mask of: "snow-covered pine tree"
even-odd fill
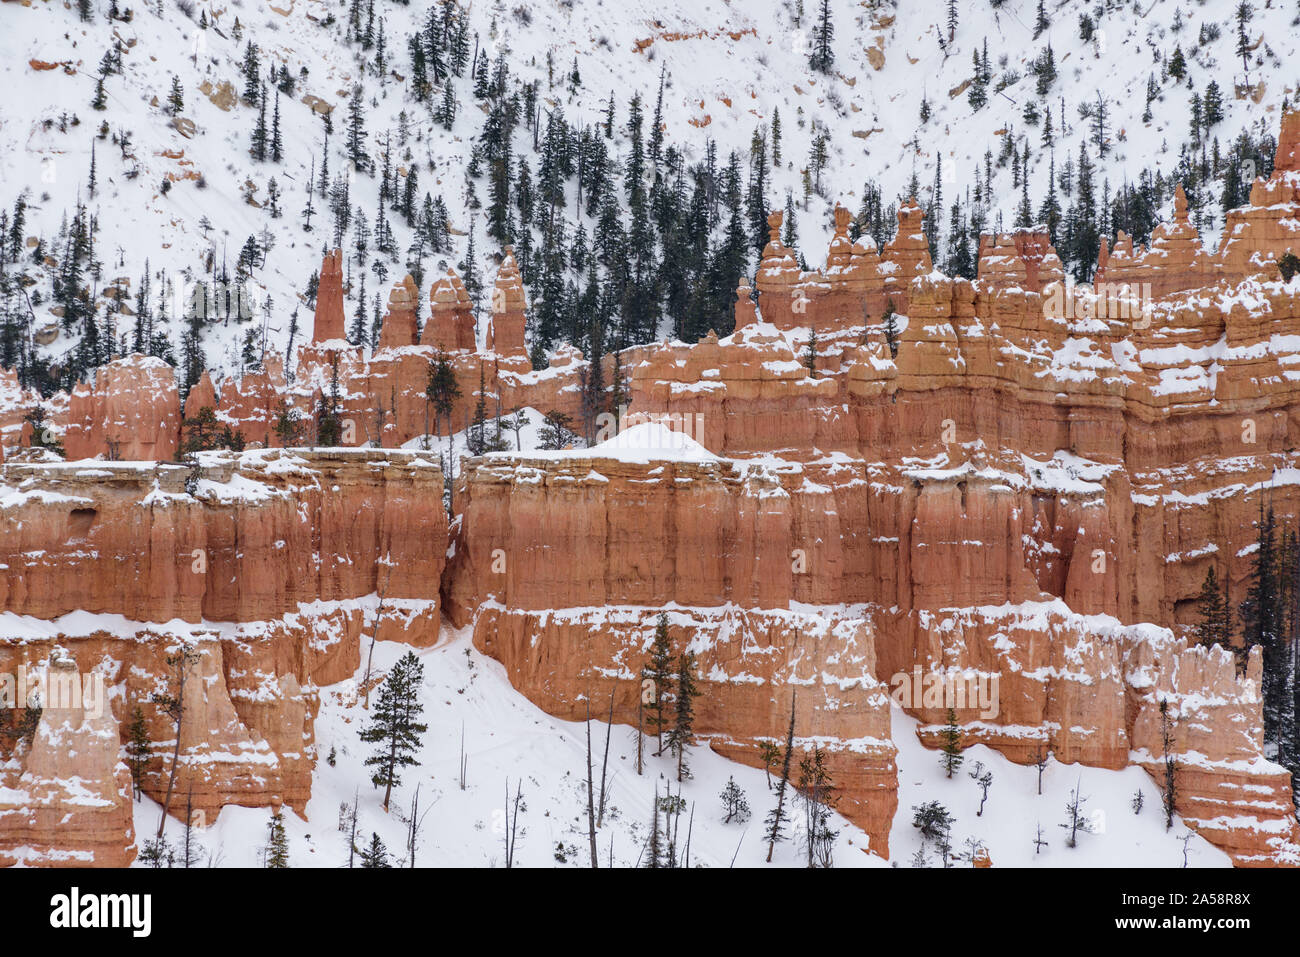
[[[370,723],[361,733],[361,741],[379,746],[365,761],[365,765],[374,769],[371,780],[375,787],[385,787],[383,807],[388,810],[393,787],[401,783],[400,773],[402,768],[416,764],[416,753],[427,726],[418,720],[424,710],[419,691],[423,680],[423,665],[413,652],[408,651],[393,667],[380,689]]]

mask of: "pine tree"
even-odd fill
[[[170,109],[173,114],[180,114],[184,106],[184,98],[182,86],[178,77],[174,75],[172,79],[170,92],[168,96],[168,102]]]
[[[269,842],[266,851],[266,868],[289,868],[289,848],[282,817],[278,813],[273,815],[269,824]]]
[[[664,855],[664,851],[661,843],[659,817],[660,802],[656,784],[654,792],[651,827],[647,847],[648,854],[646,866],[651,869],[661,868]]]
[[[1070,833],[1066,840],[1066,845],[1071,848],[1076,847],[1079,832],[1091,833],[1093,829],[1092,821],[1086,816],[1083,807],[1088,798],[1081,795],[1078,785],[1070,793],[1070,799],[1066,807],[1066,821],[1059,825]]]
[[[1184,56],[1180,45],[1177,45],[1168,65],[1167,72],[1176,81],[1181,81],[1186,75],[1186,66]]]
[[[1164,767],[1164,777],[1162,789],[1162,804],[1165,815],[1167,831],[1172,828],[1173,820],[1177,807],[1178,789],[1177,768],[1174,747],[1174,720],[1170,712],[1168,698],[1161,697],[1158,706],[1161,726],[1162,756]]]
[[[242,66],[242,74],[245,82],[244,86],[243,99],[250,104],[255,104],[259,102],[261,88],[259,50],[257,44],[250,41],[246,48],[245,55]]]
[[[809,378],[817,378],[816,365],[818,356],[816,331],[815,328],[810,328],[809,335],[805,348],[804,355],[804,365],[808,369]]]
[[[891,353],[891,359],[896,359],[899,346],[899,334],[894,302],[892,298],[887,303],[885,311],[882,317],[882,326],[886,341]]]
[[[777,804],[769,813],[765,822],[765,837],[769,843],[767,863],[771,863],[774,848],[776,843],[785,839],[785,827],[787,820],[785,805],[786,791],[789,785],[791,762],[793,752],[795,725],[795,699],[792,692],[791,712],[785,747],[783,754],[782,773],[776,789]]]
[[[945,771],[947,777],[951,779],[955,771],[959,769],[964,760],[961,731],[956,719],[955,711],[950,708],[947,713],[947,721],[940,734],[942,742],[942,750],[941,765]]]
[[[392,867],[387,849],[376,832],[372,832],[372,839],[369,845],[364,848],[358,850],[362,868],[379,869]]]
[[[355,83],[352,89],[348,107],[347,154],[357,171],[365,171],[369,166],[366,150],[366,133],[364,123],[364,93],[360,83]]]
[[[1246,82],[1249,83],[1249,66],[1250,40],[1247,31],[1247,26],[1253,18],[1253,10],[1248,0],[1242,0],[1237,5],[1235,13],[1237,38],[1235,52],[1242,60]]]
[[[1263,660],[1262,688],[1265,744],[1277,746],[1280,731],[1279,718],[1284,685],[1286,656],[1285,642],[1282,634],[1275,518],[1271,505],[1265,512],[1261,503],[1261,513],[1246,598],[1239,606],[1246,657],[1255,646],[1261,649]]]
[[[973,111],[979,111],[987,102],[986,84],[983,75],[980,59],[977,52],[972,52],[973,76],[968,95],[968,102]]]
[[[1203,99],[1203,126],[1208,130],[1219,123],[1224,119],[1222,94],[1219,85],[1212,79],[1207,85]]]
[[[729,779],[720,796],[726,816],[723,822],[725,824],[730,823],[733,819],[740,823],[750,819],[751,813],[745,793],[736,783],[733,776],[729,776]]]
[[[1046,13],[1044,0],[1038,0],[1037,9],[1033,36],[1036,40],[1042,33],[1046,31],[1050,24],[1050,20]]]
[[[663,731],[668,725],[668,719],[665,715],[665,703],[670,694],[673,678],[673,660],[666,613],[660,613],[657,620],[655,633],[648,662],[643,671],[643,675],[654,682],[654,699],[649,720],[656,734],[656,755],[661,754],[663,750]]]
[[[1220,588],[1215,568],[1212,564],[1206,574],[1198,600],[1199,620],[1195,627],[1196,641],[1205,647],[1210,648],[1219,645],[1225,648],[1229,647],[1231,629],[1227,597],[1225,591]]]
[[[279,105],[280,93],[277,88],[274,103],[274,107],[270,141],[271,158],[273,162],[280,163],[283,157],[283,147],[280,128],[280,109]]]
[[[365,762],[366,767],[373,767],[372,784],[385,787],[384,810],[388,810],[393,787],[400,784],[400,769],[417,763],[416,753],[420,746],[420,737],[428,728],[417,720],[424,710],[419,696],[423,675],[423,665],[413,652],[407,652],[394,666],[381,687],[370,725],[360,733],[362,742],[381,745]]]
[[[143,794],[141,784],[144,772],[152,758],[152,748],[144,715],[140,706],[136,705],[132,711],[130,724],[128,730],[128,741],[126,746],[127,758],[132,780],[134,797],[138,802]]]
[[[825,74],[830,74],[834,61],[834,55],[832,44],[834,33],[831,17],[830,0],[822,0],[818,23],[814,26],[812,46],[809,59],[810,69]]]
[[[426,398],[433,405],[435,414],[435,430],[439,421],[445,418],[448,428],[447,435],[452,434],[451,415],[456,399],[460,398],[461,392],[456,377],[446,354],[440,349],[436,356],[429,362],[426,389]]]
[[[699,693],[694,674],[695,658],[694,653],[684,652],[678,656],[676,676],[674,724],[669,733],[669,749],[677,758],[677,778],[679,782],[691,776],[686,760],[686,750],[694,741],[694,701]]]
[[[258,118],[251,139],[250,155],[259,162],[264,162],[267,156],[268,134],[266,123],[265,96],[261,96],[259,103]]]

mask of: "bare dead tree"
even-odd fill
[[[357,849],[355,840],[358,821],[359,793],[359,788],[354,794],[354,801],[347,815],[347,819],[349,826],[349,838],[348,836],[349,850],[348,867],[353,869],[355,856]]]
[[[1036,753],[1034,764],[1038,771],[1037,782],[1037,791],[1040,796],[1042,793],[1042,776],[1051,759],[1051,752],[1047,749],[1045,745],[1040,745]]]
[[[643,771],[643,748],[644,744],[643,737],[643,695],[638,688],[637,701],[636,761],[636,768],[638,776],[642,775]]]
[[[602,770],[598,806],[597,827],[603,827],[603,817],[606,806],[606,788],[608,760],[613,719],[614,703],[614,694],[611,688],[605,745],[602,763]]]
[[[509,812],[505,820],[505,851],[506,869],[512,868],[515,856],[515,848],[518,832],[518,816],[522,803],[522,778],[517,784],[515,796],[512,802],[510,795],[507,777],[506,786],[506,807]]]
[[[422,814],[419,810],[419,796],[420,786],[418,783],[413,797],[411,809],[406,819],[407,829],[407,851],[408,867],[414,868],[419,839],[419,834],[423,824],[423,820],[429,809]]]
[[[461,790],[465,790],[467,783],[467,756],[465,752],[464,742],[465,738],[464,723],[462,721],[462,730],[460,748],[459,771],[459,786]]]
[[[1159,703],[1164,771],[1163,803],[1166,819],[1166,829],[1171,830],[1176,809],[1178,791],[1177,780],[1177,765],[1173,745],[1175,722],[1169,711],[1168,698],[1162,698]]]
[[[596,822],[594,806],[594,794],[590,718],[590,695],[587,695],[586,740],[587,792],[587,809],[591,868],[597,868]]]
[[[391,580],[392,569],[391,552],[387,551],[382,562],[387,571],[383,585],[379,586],[377,572],[376,579],[378,602],[367,657],[367,662],[365,676],[363,682],[364,694],[363,707],[368,710],[373,653],[382,616],[384,604]]]

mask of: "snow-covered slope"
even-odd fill
[[[1008,137],[1031,146],[1029,195],[1036,210],[1046,192],[1050,150],[1060,166],[1091,133],[1078,108],[1102,98],[1109,113],[1109,154],[1095,160],[1112,190],[1150,168],[1170,175],[1187,138],[1190,99],[1214,79],[1224,91],[1225,118],[1209,132],[1226,146],[1243,128],[1261,134],[1275,127],[1297,41],[1292,6],[1258,4],[1248,28],[1250,83],[1264,82],[1258,101],[1233,95],[1246,70],[1235,52],[1234,4],[1221,0],[1186,6],[1173,0],[1095,4],[1093,38],[1081,40],[1078,5],[1052,0],[1043,6],[1050,25],[1035,38],[1036,4],[1027,0],[958,0],[951,42],[944,4],[832,3],[835,63],[831,76],[811,72],[807,58],[819,4],[586,0],[478,1],[467,8],[470,36],[492,60],[505,53],[514,79],[541,82],[542,110],[562,109],[572,124],[600,124],[612,92],[616,106],[614,154],[625,155],[627,100],[639,91],[649,118],[662,70],[664,134],[690,164],[703,160],[708,137],[747,163],[751,137],[780,113],[782,159],[767,185],[768,206],[803,197],[803,175],[816,136],[826,134],[829,154],[819,190],[799,212],[799,239],[815,265],[829,235],[830,205],[838,199],[856,211],[867,182],[877,183],[887,204],[905,195],[914,176],[927,203],[937,168],[945,205],[972,185],[988,151],[996,159]],[[451,130],[442,129],[410,94],[407,36],[418,30],[430,5],[375,1],[373,14],[385,33],[386,70],[375,70],[376,50],[344,41],[349,4],[307,0],[236,0],[224,7],[161,0],[133,5],[131,22],[108,22],[108,2],[92,2],[91,22],[79,21],[76,6],[36,0],[0,5],[0,170],[0,205],[11,211],[20,195],[29,203],[25,236],[42,236],[50,253],[80,199],[95,218],[96,254],[103,265],[94,287],[129,276],[133,296],[148,261],[155,293],[172,288],[167,333],[180,354],[179,313],[188,281],[209,272],[207,256],[231,266],[250,235],[266,246],[265,262],[253,268],[251,316],[204,329],[206,360],[225,373],[238,372],[247,331],[283,350],[297,306],[300,342],[310,333],[310,311],[300,301],[323,247],[335,241],[319,195],[311,232],[302,228],[307,184],[320,165],[325,137],[321,119],[301,98],[310,95],[334,106],[329,169],[346,170],[344,149],[348,89],[363,83],[368,151],[376,155],[389,135],[394,165],[420,168],[420,189],[442,197],[450,213],[454,249],[424,258],[426,275],[464,258],[472,221],[480,275],[494,272],[481,210],[469,210],[464,169],[484,119],[469,76],[452,79],[460,109]],[[248,152],[257,110],[238,101],[240,62],[250,39],[261,49],[263,68],[283,64],[297,80],[295,92],[280,101],[283,163],[256,163]],[[1030,65],[1051,42],[1059,75],[1041,101],[1053,108],[1056,138],[1049,149],[1023,119],[1024,104],[1037,97]],[[989,223],[1011,223],[1020,196],[1009,165],[994,165]],[[366,275],[366,306],[405,270],[411,231],[393,216],[397,254],[384,258],[386,277]],[[992,75],[987,106],[973,111],[962,88],[986,42]],[[123,42],[122,73],[105,79],[106,111],[91,109],[100,62],[116,36]],[[366,172],[351,177],[350,200],[374,224],[377,180]],[[37,275],[36,327],[51,326],[49,276]],[[1162,64],[1177,44],[1185,53],[1188,81],[1162,78]],[[57,361],[74,347],[78,333],[67,331],[39,349]],[[184,88],[183,123],[166,112],[173,75]],[[514,153],[536,163],[532,134],[520,124]],[[1160,87],[1151,122],[1143,123],[1148,77]],[[281,193],[279,218],[266,206],[272,177]],[[566,77],[576,56],[582,83],[572,89]],[[360,276],[353,276],[348,315],[360,299]],[[87,186],[94,146],[97,184],[92,197]],[[130,335],[131,318],[122,316],[115,332]],[[928,122],[919,122],[922,98],[932,107]],[[485,201],[488,182],[480,177],[474,190]],[[179,178],[165,195],[159,188],[168,175]],[[236,96],[220,96],[221,83],[232,83]],[[27,312],[18,296],[5,307]],[[355,221],[342,241],[353,247]],[[577,207],[572,181],[566,209]]]
[[[468,631],[445,628],[440,645],[417,653],[425,668],[421,698],[427,730],[416,766],[404,772],[387,814],[363,764],[370,748],[358,739],[368,717],[360,699],[364,665],[353,679],[324,689],[316,731],[319,756],[306,821],[287,811],[284,818],[293,866],[347,867],[349,838],[339,830],[340,806],[359,800],[358,843],[367,845],[375,832],[399,862],[405,853],[406,822],[418,786],[421,827],[416,866],[504,866],[507,780],[512,794],[522,780],[523,794],[515,861],[520,867],[589,866],[586,814],[586,730],[583,724],[552,719],[512,689],[500,665],[471,648]],[[899,748],[899,807],[890,837],[892,862],[912,867],[920,838],[912,825],[913,805],[938,800],[953,813],[952,850],[961,855],[969,838],[982,842],[995,866],[1182,866],[1185,829],[1179,821],[1166,832],[1155,785],[1136,767],[1119,771],[1050,765],[1043,776],[1043,795],[1036,794],[1036,768],[1016,766],[982,745],[966,750],[964,768],[950,780],[944,776],[938,753],[919,744],[915,721],[895,708],[892,734]],[[689,830],[691,866],[766,866],[763,820],[775,801],[762,772],[719,757],[702,744],[692,751],[693,778],[679,787],[686,808],[677,829],[681,847]],[[597,836],[602,865],[626,867],[644,863],[655,792],[679,794],[673,759],[648,757],[644,775],[635,773],[635,733],[625,725],[612,727],[608,769],[609,809]],[[227,807],[205,829],[192,832],[203,861],[223,866],[261,866],[270,818],[267,809]],[[866,834],[836,815],[835,867],[888,866],[868,849]],[[1093,832],[1081,835],[1076,849],[1065,846],[1065,804],[1079,781]],[[732,777],[746,793],[753,816],[746,822],[724,823],[719,794]],[[1193,834],[1186,850],[1188,866],[1227,866],[1227,857]],[[778,845],[772,863],[783,867],[806,864],[797,825],[788,841]],[[147,799],[136,805],[137,840],[144,841],[156,831],[160,807]],[[409,648],[382,641],[374,648],[373,675],[385,673]],[[967,774],[979,760],[994,778],[983,814],[977,817],[981,789]],[[597,783],[607,726],[593,715],[591,730]],[[169,818],[166,837],[174,846],[182,839],[183,825]],[[1147,806],[1136,816],[1128,804],[1136,790],[1143,790]],[[462,735],[467,769],[465,789],[458,786]],[[1046,844],[1037,855],[1032,842],[1040,822]],[[932,843],[925,866],[940,866]]]

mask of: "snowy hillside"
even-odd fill
[[[486,235],[493,187],[489,160],[466,177],[500,95],[477,96],[474,63],[494,80],[505,67],[503,97],[537,84],[533,116],[515,117],[508,159],[512,204],[519,200],[518,163],[540,178],[550,116],[563,114],[572,130],[591,128],[601,140],[612,96],[608,163],[620,171],[630,156],[629,101],[639,93],[649,148],[662,75],[662,148],[677,150],[679,189],[690,190],[690,170],[711,164],[720,174],[733,151],[750,205],[795,211],[797,238],[811,266],[819,264],[837,200],[857,213],[869,198],[865,228],[889,238],[892,206],[914,190],[923,205],[936,204],[935,260],[947,262],[955,200],[962,227],[1012,225],[1026,201],[1033,221],[1042,217],[1051,179],[1062,212],[1071,205],[1069,168],[1083,147],[1090,154],[1099,204],[1148,172],[1183,178],[1204,154],[1193,210],[1208,236],[1222,223],[1221,194],[1263,171],[1267,149],[1230,157],[1230,145],[1244,131],[1254,144],[1274,131],[1297,41],[1292,6],[1255,4],[1243,64],[1233,3],[1044,3],[1041,30],[1035,2],[970,0],[944,5],[831,2],[833,64],[824,74],[809,66],[821,4],[562,0],[474,3],[440,21],[441,4],[231,1],[227,6],[168,0],[136,4],[88,0],[82,6],[35,0],[0,5],[5,82],[0,92],[0,156],[6,247],[3,358],[41,388],[67,387],[87,367],[140,345],[134,316],[148,263],[146,350],[195,367],[185,316],[194,280],[230,278],[247,286],[246,315],[193,324],[203,363],[229,375],[311,335],[310,287],[323,247],[347,249],[348,313],[371,325],[392,281],[411,269],[427,277],[464,262],[473,239],[473,273],[490,282],[500,242]],[[535,344],[576,337],[587,352],[592,331],[538,314],[541,303],[585,316],[578,295],[591,276],[571,261],[528,276]],[[427,97],[416,98],[411,38],[426,30],[430,13],[466,45],[469,64],[440,83],[432,63]],[[694,331],[672,317],[675,275],[663,263],[689,234],[653,228],[655,285],[636,279],[635,298],[667,298],[650,310],[655,332]],[[566,227],[553,238],[563,248],[602,229],[569,175],[555,206]],[[85,319],[56,304],[72,295],[65,270],[77,235],[78,203],[90,248],[74,284],[86,287]],[[418,170],[411,224],[378,198],[385,164],[403,185]],[[1222,116],[1194,141],[1189,119],[1211,80],[1219,86]],[[281,159],[254,160],[249,147],[262,112],[270,134],[278,103]],[[267,101],[259,107],[242,99],[249,44],[255,44]],[[349,167],[349,105],[357,83],[358,143],[373,170]],[[720,274],[699,304],[713,326],[733,283]],[[447,210],[440,236],[420,238],[425,193]],[[602,326],[606,347],[651,334],[624,315],[618,336]],[[542,226],[513,223],[515,244],[545,245]],[[761,222],[749,215],[749,264],[720,263],[752,272]],[[1170,189],[1164,181],[1142,195],[1167,215]],[[720,245],[729,227],[724,216],[711,215],[708,233]],[[1034,75],[1050,43],[1056,77]],[[1100,213],[1101,232],[1135,227]],[[378,250],[381,214],[394,236]],[[450,125],[440,111],[449,97],[456,110]],[[987,102],[974,109],[972,78]],[[328,151],[323,111],[332,111]],[[649,190],[657,160],[642,174]],[[181,105],[168,102],[176,78]],[[1185,72],[1171,65],[1178,48]]]
[[[348,836],[340,831],[341,806],[358,800],[358,844],[365,847],[376,833],[398,863],[405,854],[407,823],[418,784],[421,825],[416,866],[505,866],[506,789],[524,788],[514,862],[525,867],[588,866],[585,726],[551,718],[512,689],[500,664],[472,649],[468,631],[445,629],[438,647],[418,653],[425,670],[419,696],[428,728],[415,767],[404,773],[388,814],[382,808],[383,790],[370,787],[359,732],[368,719],[361,700],[364,666],[353,679],[322,690],[322,708],[316,728],[318,761],[306,821],[287,811],[284,818],[293,866],[348,867]],[[951,780],[945,777],[937,752],[919,745],[915,721],[895,708],[892,736],[899,747],[899,807],[890,836],[891,858],[899,867],[922,866],[914,854],[922,841],[912,822],[914,805],[938,799],[953,813],[952,844],[956,856],[968,852],[967,837],[983,844],[995,866],[1182,866],[1185,829],[1179,821],[1166,832],[1154,783],[1136,767],[1120,771],[1048,765],[1041,796],[1036,793],[1036,768],[1016,766],[984,746],[968,748],[965,767]],[[680,854],[690,833],[690,866],[748,867],[764,865],[763,819],[775,801],[762,772],[713,755],[703,744],[692,751],[693,780],[677,785],[672,758],[648,758],[644,775],[636,775],[634,730],[617,724],[610,733],[607,815],[597,835],[601,866],[644,866],[654,795],[680,794],[685,803],[677,829]],[[268,810],[227,806],[205,829],[191,832],[199,860],[221,866],[261,866],[268,839]],[[835,814],[836,867],[890,866],[868,850],[868,835]],[[1080,780],[1092,833],[1082,834],[1075,849],[1065,846],[1065,807]],[[719,795],[731,777],[745,792],[752,815],[748,821],[724,823]],[[1227,856],[1194,834],[1188,841],[1188,866],[1228,866]],[[137,841],[146,841],[156,831],[160,807],[147,798],[136,805]],[[381,642],[375,645],[373,667],[377,679],[409,649],[401,643]],[[786,866],[806,866],[797,824],[790,840],[778,846],[772,862]],[[994,776],[986,807],[979,816],[980,788],[967,774],[977,760]],[[594,717],[591,726],[597,783],[608,726]],[[169,817],[166,835],[173,847],[183,840],[184,825]],[[1138,788],[1145,793],[1146,807],[1135,816],[1129,803]],[[467,768],[465,789],[458,785],[462,735]],[[929,842],[924,867],[941,866],[934,845]],[[1044,847],[1035,855],[1035,824],[1042,824]]]

